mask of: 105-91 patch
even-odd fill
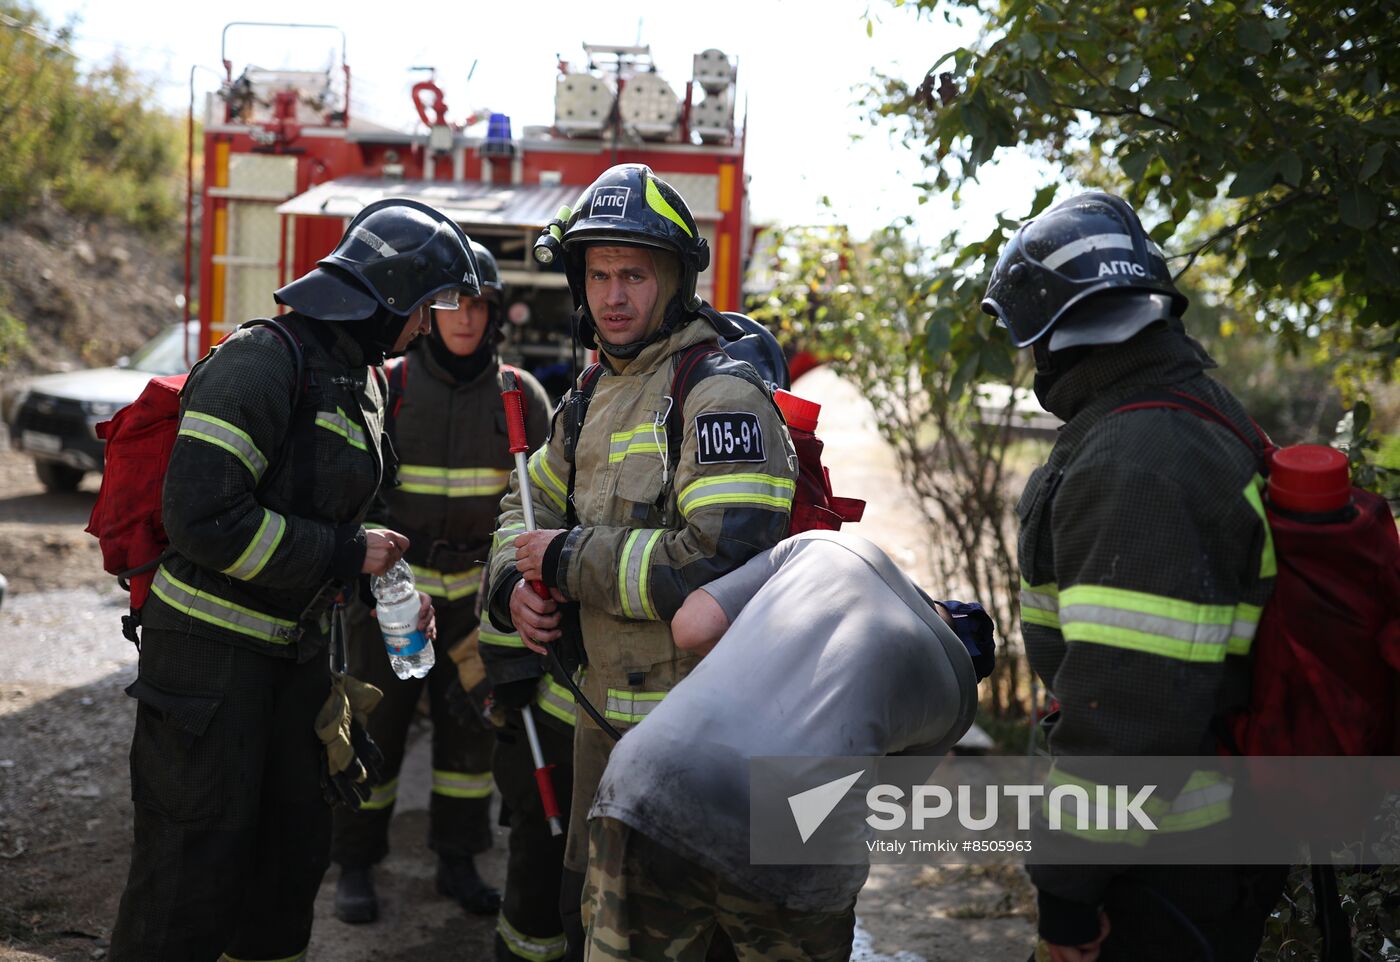
[[[713,412],[695,416],[695,429],[697,448],[697,463],[704,464],[763,462],[766,458],[761,428],[757,414],[746,412]]]

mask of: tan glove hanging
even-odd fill
[[[382,698],[382,692],[376,687],[339,672],[331,672],[331,693],[317,714],[315,721],[315,731],[325,747],[326,767],[323,780],[327,801],[333,804],[342,803],[354,808],[368,798],[383,757],[363,729],[368,715]]]
[[[449,657],[457,667],[459,681],[464,691],[471,692],[486,679],[486,670],[479,651],[479,629],[473,629],[468,635],[449,649],[448,653]]]

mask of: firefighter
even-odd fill
[[[1013,343],[1035,352],[1035,393],[1044,407],[1066,421],[1046,464],[1032,473],[1018,506],[1022,625],[1030,664],[1061,705],[1049,737],[1055,783],[1092,780],[1073,756],[1214,755],[1216,713],[1244,701],[1249,646],[1273,583],[1273,557],[1254,454],[1230,430],[1177,409],[1117,410],[1155,391],[1179,391],[1214,406],[1250,439],[1256,431],[1236,398],[1204,372],[1216,365],[1183,327],[1186,298],[1175,288],[1163,257],[1128,204],[1104,193],[1087,193],[1061,203],[1017,232],[1000,256],[981,306],[1008,327]],[[1066,864],[1030,867],[1039,897],[1039,932],[1055,962],[1145,962],[1213,957],[1218,962],[1252,959],[1285,879],[1284,867]],[[1230,784],[1205,774],[1158,790],[1172,803],[1154,841],[1179,855],[1195,844],[1204,849],[1229,816]],[[1085,844],[1103,846],[1090,830]]]
[[[793,495],[796,461],[790,437],[766,389],[747,365],[739,365],[751,377],[735,376],[733,366],[697,382],[685,403],[683,440],[673,452],[665,430],[676,354],[694,344],[741,337],[744,332],[696,296],[697,277],[709,264],[709,251],[682,197],[643,164],[612,167],[589,187],[563,226],[562,251],[575,305],[574,324],[580,342],[599,351],[602,370],[589,395],[576,385],[556,411],[550,441],[531,456],[528,472],[539,531],[525,534],[517,477],[504,500],[491,562],[489,608],[493,623],[518,629],[526,643],[538,647],[560,639],[560,603],[577,603],[581,638],[588,660],[581,691],[613,727],[624,731],[639,722],[697,662],[673,645],[668,622],[692,590],[731,570],[786,535]],[[585,712],[577,716],[572,797],[561,908],[572,955],[583,951],[579,903],[587,857],[586,816],[613,741]],[[552,597],[540,599],[524,580],[541,580]],[[590,396],[583,419],[579,401]]]
[[[477,270],[465,234],[436,210],[410,200],[371,204],[352,220],[337,248],[312,271],[274,293],[303,362],[271,327],[239,330],[196,366],[185,385],[179,431],[164,485],[163,514],[171,549],[158,569],[145,607],[138,678],[127,690],[139,703],[131,756],[135,839],[129,876],[112,939],[111,958],[120,962],[185,962],[219,958],[253,961],[303,959],[311,932],[314,898],[327,865],[331,832],[330,798],[355,806],[367,794],[376,752],[361,730],[374,690],[327,670],[328,611],[335,596],[367,574],[383,573],[410,547],[405,535],[361,526],[385,470],[382,388],[372,369],[428,328],[428,308],[478,293]],[[433,635],[431,603],[422,595],[420,628]]]
[[[350,673],[381,688],[385,696],[369,720],[369,733],[384,753],[383,779],[358,811],[336,813],[331,857],[341,868],[335,899],[335,916],[347,923],[371,922],[379,913],[371,869],[388,854],[388,836],[409,727],[426,684],[432,720],[432,780],[428,845],[437,855],[437,891],[458,901],[468,913],[495,914],[500,894],[479,877],[473,858],[490,847],[491,758],[495,737],[480,715],[451,712],[447,694],[458,681],[456,665],[447,652],[477,629],[476,598],[499,504],[513,462],[506,436],[496,345],[501,335],[503,288],[494,255],[473,241],[481,294],[463,299],[457,311],[435,311],[433,332],[404,356],[385,365],[389,392],[385,425],[399,460],[396,484],[382,487],[372,521],[403,533],[411,540],[406,555],[419,588],[433,598],[438,626],[434,668],[425,679],[396,679],[386,657],[381,632],[367,605],[355,604],[350,611]],[[518,371],[527,391],[528,435],[537,444],[543,440],[549,401],[539,383]]]
[[[525,707],[530,707],[545,764],[551,766],[550,779],[561,812],[566,819],[571,806],[575,705],[572,693],[551,676],[540,656],[525,647],[518,634],[500,631],[484,616],[480,638],[480,652],[491,688],[492,716],[499,726],[492,770],[502,798],[502,820],[509,828],[507,875],[495,941],[497,962],[552,962],[565,956],[566,943],[560,911],[560,890],[566,837],[552,837],[535,777],[535,768],[522,715]]]
[[[944,755],[970,727],[977,707],[977,670],[965,644],[992,651],[991,624],[985,614],[953,620],[947,604],[931,601],[879,548],[864,539],[835,531],[810,531],[792,537],[690,595],[670,624],[677,646],[704,655],[705,667],[667,698],[613,752],[590,814],[590,855],[584,904],[590,957],[654,962],[695,957],[718,931],[731,937],[739,958],[797,962],[851,958],[857,897],[869,869],[863,865],[754,865],[751,859],[749,793],[745,789],[754,756]],[[961,641],[955,624],[977,636]],[[794,613],[801,613],[803,628],[794,631]],[[705,746],[683,748],[699,736]]]

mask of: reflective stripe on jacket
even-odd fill
[[[304,351],[303,385],[295,385],[295,362],[285,342],[266,326],[237,331],[194,369],[185,387],[178,435],[164,481],[163,520],[175,553],[162,564],[142,616],[146,626],[175,630],[191,630],[284,657],[305,658],[322,643],[319,631],[298,632],[296,624],[309,604],[332,579],[331,565],[338,549],[355,538],[381,478],[382,392],[358,345],[339,327],[287,314],[281,320],[296,333]]]
[[[1204,361],[1190,341],[1175,332],[1160,330],[1093,353],[1069,370],[1049,393],[1047,406],[1070,416],[1046,464],[1032,473],[1019,504],[1022,629],[1030,663],[1061,705],[1049,742],[1056,759],[1054,778],[1069,784],[1076,780],[1074,756],[1214,755],[1213,718],[1247,698],[1248,653],[1275,575],[1271,536],[1262,509],[1254,455],[1231,431],[1182,411],[1153,409],[1112,412],[1148,387],[1166,386],[1201,398],[1225,413],[1248,434],[1253,429],[1237,400],[1203,373]],[[1181,845],[1181,833],[1211,828],[1229,815],[1230,787],[1189,781],[1159,786],[1162,845]],[[1057,865],[1032,868],[1036,885],[1065,899],[1099,905],[1111,867]],[[1143,844],[1146,840],[1090,830],[1082,838]]]
[[[788,432],[770,399],[756,386],[736,376],[714,375],[695,383],[685,404],[683,443],[673,478],[666,454],[666,418],[676,353],[715,336],[700,319],[644,350],[619,373],[608,369],[598,380],[577,445],[574,499],[579,523],[567,536],[560,561],[561,591],[581,604],[580,621],[590,666],[581,688],[601,711],[612,697],[616,722],[631,724],[644,714],[638,703],[672,688],[697,661],[674,647],[668,622],[689,593],[776,543],[787,533],[797,461]],[[565,458],[562,418],[556,416],[550,441],[533,455],[527,468],[539,527],[564,528],[569,464]],[[508,602],[493,591],[514,573],[514,532],[524,528],[517,479],[513,477],[510,491],[503,500],[491,566],[492,614],[498,625],[509,620]],[[702,461],[696,425],[701,417],[710,426],[732,425],[749,431],[747,448],[711,449]]]
[[[407,556],[419,587],[439,604],[474,603],[500,503],[513,467],[501,391],[499,363],[491,363],[476,377],[463,383],[439,363],[425,341],[385,367],[391,398],[387,419],[399,462],[396,485],[382,489],[372,516],[375,521],[407,535],[412,542]],[[533,446],[543,443],[551,412],[547,394],[534,377],[518,371],[525,392],[526,440]]]

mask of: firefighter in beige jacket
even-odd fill
[[[708,265],[708,250],[680,196],[643,165],[622,165],[607,172],[584,193],[562,236],[581,340],[599,349],[601,368],[586,372],[555,413],[549,441],[528,460],[529,482],[539,530],[526,535],[517,476],[503,501],[490,564],[489,610],[494,623],[519,630],[528,645],[543,645],[560,639],[559,604],[576,601],[588,664],[580,685],[585,696],[620,730],[639,723],[692,668],[698,659],[675,648],[668,623],[691,591],[723,575],[786,536],[797,464],[790,437],[763,383],[749,366],[717,354],[701,358],[700,378],[685,399],[677,450],[666,430],[677,359],[693,346],[742,335],[742,331],[695,296],[696,274]],[[575,768],[562,912],[576,923],[582,871],[587,867],[586,817],[613,742],[581,712],[575,742]],[[524,582],[542,580],[552,597],[542,600]]]

